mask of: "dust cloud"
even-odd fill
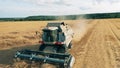
[[[69,24],[72,28],[74,32],[74,36],[73,40],[76,42],[81,40],[82,37],[86,34],[88,27],[88,21],[90,20],[86,19],[86,15],[83,15],[76,17],[76,19],[78,21],[74,22],[74,20],[71,22],[67,22],[67,24]],[[59,17],[59,20],[62,21],[60,22],[65,21],[65,19],[68,19],[64,16],[60,16],[62,17]]]
[[[83,15],[78,17],[75,19],[79,21],[75,23],[72,25],[72,27],[74,32],[74,36],[73,40],[77,42],[81,40],[81,39],[86,33],[88,28],[87,25],[88,21],[85,16],[86,15]]]
[[[72,25],[74,26],[72,26],[74,33],[74,41],[78,41],[84,36],[87,31],[87,23],[86,22],[88,21],[84,20],[80,22],[78,22]]]

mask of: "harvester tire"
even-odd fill
[[[39,46],[39,51],[43,51],[45,47],[45,45],[43,44]]]

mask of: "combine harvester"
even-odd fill
[[[72,45],[71,42],[73,38],[74,33],[73,32],[70,26],[69,26],[63,22],[59,23],[48,23],[46,27],[43,29],[42,40],[43,41],[40,41],[41,44],[38,51],[32,50],[25,50],[17,51],[14,57],[15,57],[15,59],[26,60],[35,61],[33,62],[47,63],[56,65],[59,68],[72,68],[75,61],[75,58],[68,52],[70,48],[71,50]]]

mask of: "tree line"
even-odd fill
[[[118,13],[102,13],[90,14],[86,14],[74,15],[70,15],[56,16],[30,16],[23,18],[0,18],[0,21],[39,21],[52,20],[74,20],[82,18],[89,19],[101,19],[114,18],[120,18],[120,12],[116,12]]]

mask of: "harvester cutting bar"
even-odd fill
[[[21,59],[34,61],[39,62],[52,63],[56,64],[60,64],[64,65],[65,63],[69,63],[69,59],[70,60],[72,56],[69,54],[53,53],[49,53],[38,51],[24,50],[20,50],[22,51],[18,51],[15,56],[15,58],[20,58]]]
[[[21,51],[16,51],[22,54],[30,54],[43,55],[47,55],[56,56],[54,55],[61,57],[61,56],[64,57],[62,56],[67,57],[69,57],[70,54],[58,53],[52,53],[40,51],[27,50],[19,50]]]

